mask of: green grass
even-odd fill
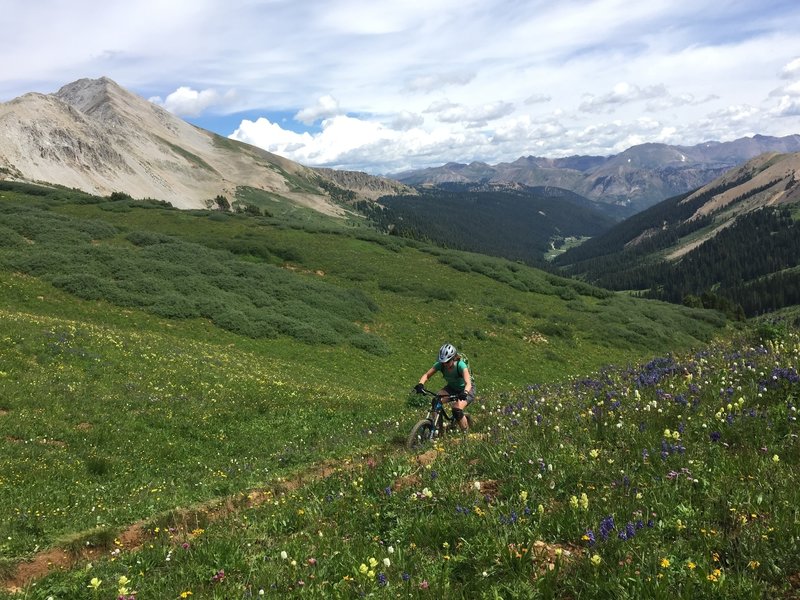
[[[472,438],[441,453],[461,457],[436,469],[452,494],[475,478],[496,479],[514,442],[495,437],[494,411],[528,385],[555,382],[611,364],[630,365],[659,354],[702,346],[726,329],[717,314],[617,295],[501,260],[433,248],[330,221],[304,224],[275,218],[176,211],[155,203],[103,200],[61,190],[29,194],[30,189],[11,186],[0,191],[0,341],[0,420],[4,450],[0,463],[0,569],[10,574],[19,562],[45,548],[89,545],[102,550],[90,574],[83,565],[41,581],[18,597],[93,597],[87,574],[104,580],[101,597],[116,597],[110,585],[125,573],[143,597],[175,597],[191,588],[195,597],[235,597],[276,584],[284,594],[292,584],[275,552],[284,547],[306,569],[300,543],[310,539],[353,540],[354,546],[334,556],[333,546],[310,546],[320,562],[326,552],[337,566],[320,577],[345,596],[362,590],[383,592],[357,570],[377,551],[374,536],[395,546],[393,586],[401,567],[413,574],[414,594],[423,576],[445,596],[471,595],[474,589],[456,579],[450,592],[444,586],[453,576],[430,545],[416,522],[427,514],[426,528],[439,521],[447,502],[421,503],[407,515],[399,493],[388,511],[375,505],[387,485],[417,469],[401,444],[420,411],[406,406],[407,392],[432,362],[437,348],[447,339],[466,351],[475,370],[490,442]],[[176,515],[219,498],[235,497],[250,490],[268,490],[277,501],[208,525],[207,535],[177,530]],[[536,441],[541,429],[531,429],[526,455],[534,461],[556,442],[565,444],[564,469],[585,451],[586,435],[575,423],[576,414],[562,421],[571,431]],[[154,544],[120,559],[103,545],[130,525],[150,521]],[[341,473],[289,495],[280,496],[281,481],[314,464],[342,464]],[[477,520],[466,529],[478,537],[437,532],[431,539],[455,547],[468,541],[479,556],[495,555],[493,532]],[[175,572],[164,570],[164,554],[178,535],[213,542]],[[480,562],[490,575],[468,585],[512,596],[522,578],[504,591],[505,571]],[[211,562],[226,571],[225,588],[209,586]],[[563,476],[572,481],[597,478],[583,467]],[[549,541],[575,542],[573,532],[561,538],[551,533]],[[552,406],[570,406],[576,400],[568,394]],[[512,486],[527,477],[521,470]]]

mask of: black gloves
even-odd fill
[[[464,391],[462,391],[457,394],[457,398],[460,400],[466,400],[467,398],[468,397],[466,392]]]
[[[414,390],[419,394],[422,394],[424,389],[424,384],[420,383],[419,383],[415,386]]]

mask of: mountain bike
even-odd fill
[[[445,405],[459,400],[458,395],[446,395],[442,396],[423,388],[421,393],[432,396],[431,405],[426,417],[415,424],[410,433],[406,444],[408,449],[414,450],[431,443],[439,437],[446,435],[448,431],[456,431],[461,430],[451,411],[449,413]],[[471,415],[464,413],[467,423],[467,429],[472,428],[473,421]]]

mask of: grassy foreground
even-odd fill
[[[359,453],[301,486],[279,480],[258,488],[212,520],[207,512],[165,515],[145,525],[145,542],[131,549],[118,539],[94,561],[42,579],[15,596],[25,598],[239,598],[269,596],[328,597],[508,598],[730,598],[797,597],[800,577],[796,559],[800,550],[800,452],[796,412],[800,335],[789,333],[766,343],[717,344],[697,353],[663,356],[636,367],[610,368],[555,384],[539,385],[486,399],[475,410],[481,425],[473,434],[443,440],[422,457],[403,452]]]

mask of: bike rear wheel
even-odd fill
[[[414,450],[431,443],[432,439],[433,426],[430,420],[424,419],[416,423],[410,433],[407,442],[407,448],[410,450]]]

